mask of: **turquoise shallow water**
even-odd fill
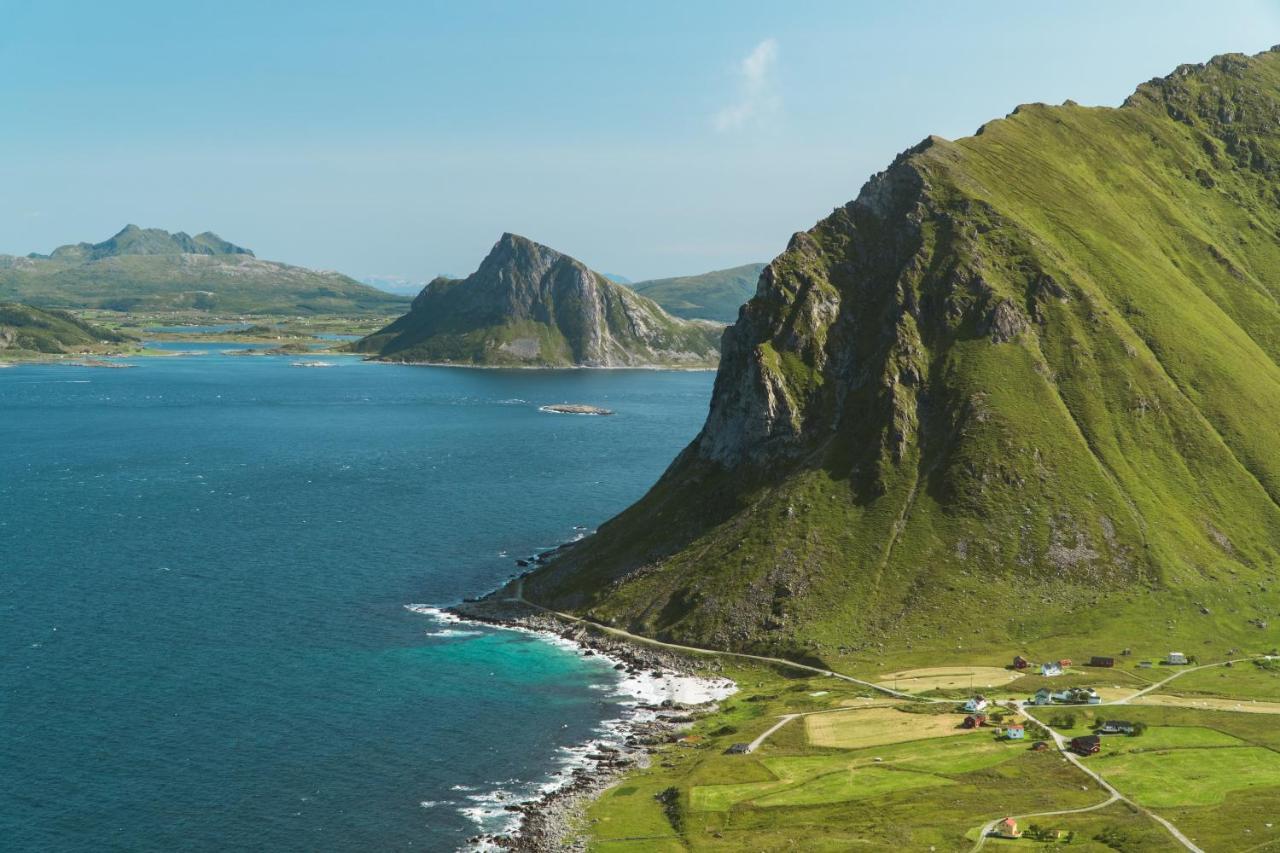
[[[14,850],[453,850],[479,827],[466,812],[496,788],[521,793],[546,780],[568,746],[588,738],[622,709],[608,665],[518,633],[445,624],[405,607],[413,603],[446,603],[492,588],[514,571],[513,558],[559,543],[600,522],[642,494],[702,423],[712,374],[638,371],[491,371],[375,365],[337,356],[331,369],[293,369],[288,358],[222,356],[212,344],[209,356],[139,360],[131,371],[34,364],[0,371],[0,846]],[[544,414],[536,406],[565,401],[599,404],[619,411],[611,418]]]

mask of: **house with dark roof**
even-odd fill
[[[1071,750],[1081,755],[1090,755],[1095,754],[1100,751],[1101,745],[1101,738],[1097,735],[1087,735],[1073,738],[1070,742],[1070,746]]]
[[[1094,667],[1112,668],[1115,664],[1114,657],[1092,656],[1090,659],[1089,666]]]
[[[1135,730],[1135,726],[1132,722],[1120,720],[1106,720],[1095,730],[1100,734],[1117,734],[1132,735]]]

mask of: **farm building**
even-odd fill
[[[725,754],[746,754],[750,752],[750,745],[746,743],[733,743],[725,752]]]
[[[961,726],[966,729],[971,729],[980,727],[985,724],[987,720],[987,715],[978,713],[966,716]]]
[[[1008,817],[996,824],[993,834],[998,837],[1015,839],[1021,837],[1022,833],[1018,828],[1017,822],[1012,817]]]
[[[1101,745],[1101,738],[1097,735],[1087,735],[1073,738],[1070,742],[1070,748],[1075,752],[1081,755],[1090,755],[1095,754],[1100,751]]]
[[[1113,657],[1095,656],[1090,658],[1090,667],[1100,667],[1109,668],[1114,667],[1115,663]]]
[[[1132,722],[1119,720],[1106,720],[1097,729],[1098,734],[1121,734],[1130,735],[1134,733],[1135,727]]]
[[[1171,651],[1168,655],[1166,662],[1170,665],[1184,665],[1188,663],[1188,660],[1184,653],[1175,651]]]
[[[1012,665],[1015,670],[1022,670],[1026,669],[1030,666],[1030,662],[1025,658],[1019,655],[1014,657]]]

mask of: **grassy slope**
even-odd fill
[[[1139,656],[1207,642],[1275,644],[1277,632],[1251,623],[1277,611],[1276,571],[1280,561],[1280,446],[1270,425],[1280,419],[1280,224],[1272,164],[1280,164],[1280,53],[1233,57],[1172,81],[1168,108],[1160,91],[1147,86],[1123,109],[1029,106],[956,144],[934,139],[904,161],[924,180],[919,234],[851,205],[817,226],[772,264],[773,289],[747,307],[769,331],[750,356],[721,370],[755,370],[790,410],[799,451],[766,454],[767,462],[724,469],[688,451],[645,499],[525,585],[532,595],[646,633],[724,647],[768,649],[856,666],[878,657],[921,663],[944,656],[1001,662],[1010,648],[1083,657],[1131,646]],[[994,343],[988,320],[1003,301],[1026,327]],[[822,298],[841,300],[835,323],[812,307]]]
[[[46,307],[73,308],[102,308],[121,311],[151,311],[193,309],[227,313],[311,315],[327,314],[386,315],[403,309],[408,300],[361,284],[345,276],[258,260],[246,255],[167,255],[125,255],[84,262],[76,261],[15,259],[0,268],[0,298],[18,300]]]
[[[0,302],[0,357],[9,357],[27,353],[56,354],[96,350],[104,344],[116,344],[128,341],[129,337],[106,328],[85,322],[63,311],[41,309],[17,303]]]
[[[649,280],[629,284],[632,290],[655,301],[672,315],[689,319],[704,319],[727,323],[735,322],[739,309],[753,294],[764,264],[748,264],[737,267],[691,276]]]

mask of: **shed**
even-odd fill
[[[1115,663],[1113,657],[1095,656],[1090,658],[1090,667],[1100,667],[1109,668],[1114,667]]]
[[[1188,660],[1184,653],[1176,651],[1172,651],[1168,654],[1167,661],[1168,665],[1184,665],[1188,663]]]

